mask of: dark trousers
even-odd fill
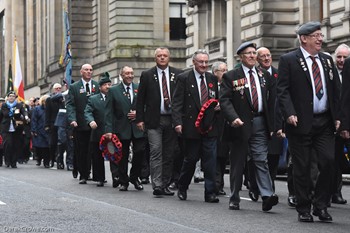
[[[350,146],[350,140],[348,139],[344,139],[337,135],[335,139],[335,154],[334,173],[332,181],[332,186],[331,193],[332,195],[336,195],[340,197],[342,197],[341,188],[342,190],[342,177],[343,169],[346,165],[346,162],[344,158],[344,146],[346,147],[349,152]]]
[[[289,145],[292,156],[293,164],[293,175],[295,192],[297,200],[297,205],[296,209],[300,213],[310,212],[312,203],[316,209],[325,209],[330,199],[330,187],[331,177],[334,160],[334,142],[335,140],[333,123],[330,117],[325,114],[314,118],[311,131],[307,134],[301,135],[288,134]],[[319,175],[313,191],[313,183],[311,172],[315,166],[315,162],[318,165]],[[312,157],[316,155],[316,160]],[[314,190],[313,198],[311,194]]]
[[[48,166],[49,164],[50,159],[49,156],[50,156],[49,151],[49,147],[42,148],[38,147],[36,147],[37,159],[37,161],[41,163],[42,159],[44,164],[44,165]]]
[[[89,153],[89,146],[88,146],[90,142],[90,130],[85,131],[81,131],[75,130],[74,144],[75,150],[75,157],[76,161],[77,169],[80,175],[80,179],[85,179],[87,180],[89,176],[91,167],[91,157]]]
[[[149,138],[145,137],[145,149],[142,163],[142,167],[140,175],[141,180],[142,179],[148,179],[150,175],[150,150],[149,146],[148,139]]]
[[[52,163],[56,161],[57,150],[58,136],[58,128],[55,126],[51,126],[50,129],[50,160]]]
[[[277,174],[278,167],[280,154],[268,154],[267,159],[268,159],[268,163],[269,171],[272,183],[273,190],[275,191],[275,182],[274,182],[276,178]]]
[[[216,165],[217,143],[217,137],[203,137],[200,139],[183,139],[185,155],[178,183],[179,190],[187,190],[194,174],[196,163],[200,158],[201,160],[202,169],[204,173],[205,189],[205,195],[211,195],[216,193],[215,177],[216,173]]]
[[[224,186],[224,177],[226,166],[229,156],[230,149],[229,142],[225,141],[218,141],[217,152],[216,172],[216,187],[217,191],[222,190]]]
[[[104,182],[105,178],[105,174],[104,159],[102,155],[102,151],[99,148],[99,142],[90,142],[89,147],[90,157],[91,155],[92,161],[92,177],[94,181]]]
[[[176,185],[178,182],[178,180],[180,176],[181,168],[183,163],[184,157],[184,152],[182,138],[180,137],[177,138],[177,143],[175,143],[174,150],[174,159],[173,166],[172,181],[170,182],[174,182]]]
[[[123,156],[119,164],[119,179],[120,183],[125,185],[128,186],[129,182],[133,182],[137,180],[141,173],[143,159],[144,155],[145,147],[145,139],[143,138],[133,138],[130,140],[121,140],[122,146],[123,144],[122,150]],[[128,160],[130,152],[130,144],[132,143],[133,156],[132,159],[132,166],[130,172],[130,178],[128,175]]]
[[[22,130],[17,130],[14,132],[4,132],[2,133],[4,146],[4,150],[5,164],[8,165],[15,166],[20,153],[22,152],[23,138]]]

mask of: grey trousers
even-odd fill
[[[242,184],[244,168],[247,160],[247,155],[251,158],[254,164],[256,180],[260,193],[262,197],[267,196],[271,196],[274,192],[273,193],[272,183],[270,175],[267,161],[268,143],[268,131],[267,133],[264,117],[254,117],[252,124],[252,131],[251,136],[248,141],[238,140],[234,140],[232,149],[230,155],[230,186],[231,192],[230,201],[236,203],[240,202],[239,190],[240,191]]]
[[[174,146],[176,142],[177,138],[176,134],[172,126],[172,120],[171,115],[167,116],[161,116],[160,120],[160,124],[158,128],[154,129],[147,129],[148,138],[150,149],[150,170],[152,186],[153,188],[158,187],[165,188],[170,184],[172,175],[173,165],[173,160]]]

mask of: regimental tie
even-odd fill
[[[250,78],[251,94],[253,109],[256,112],[258,112],[258,96],[256,84],[255,79],[253,73],[253,71],[251,69],[249,70]]]
[[[89,95],[90,95],[90,92],[89,83],[87,83],[85,84],[86,90],[86,94]]]
[[[201,82],[200,82],[201,98],[201,103],[202,105],[206,103],[208,100],[208,91],[204,81],[204,76],[202,75],[200,75]]]
[[[309,57],[311,58],[313,63],[312,64],[312,70],[314,82],[315,89],[315,93],[318,99],[321,99],[323,95],[324,92],[323,91],[322,81],[321,79],[320,70],[318,65],[316,61],[316,58],[312,56]]]
[[[130,88],[128,85],[126,88],[126,93],[128,98],[131,104],[131,99]]]
[[[165,109],[168,110],[170,109],[170,99],[168,90],[167,85],[167,81],[166,76],[164,71],[162,71],[162,88],[163,92],[164,106]]]

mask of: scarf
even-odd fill
[[[16,100],[12,103],[11,103],[8,101],[6,101],[6,104],[9,109],[9,117],[13,117],[14,113],[14,110],[16,109],[12,108],[17,105],[17,101]]]

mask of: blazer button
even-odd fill
[[[191,108],[191,105],[189,105],[189,108]]]
[[[192,119],[192,116],[188,117],[191,119]]]

